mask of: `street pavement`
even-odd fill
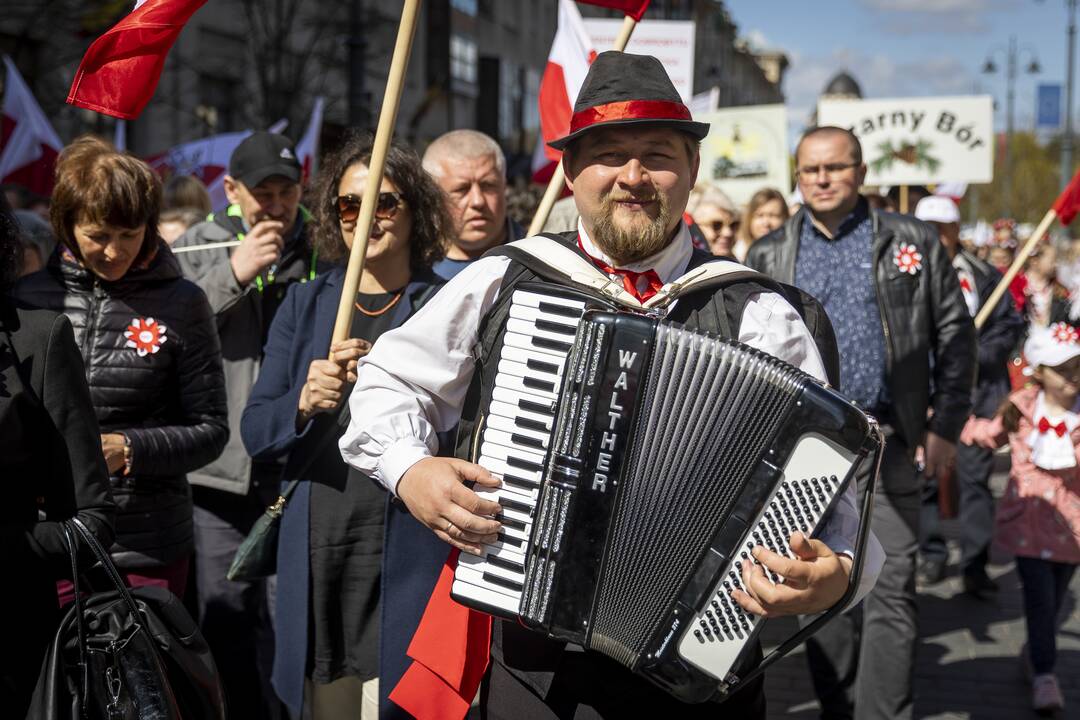
[[[918,649],[915,686],[915,717],[936,719],[1029,718],[1039,717],[1030,709],[1030,689],[1026,682],[1018,654],[1026,638],[1019,581],[1011,558],[995,553],[988,572],[1001,586],[996,600],[983,601],[964,594],[956,566],[951,564],[949,578],[934,586],[919,589],[921,641]],[[806,666],[805,652],[800,648],[773,666],[767,673],[766,686],[770,720],[807,720],[820,717]],[[1062,614],[1064,621],[1058,636],[1058,675],[1066,700],[1066,710],[1059,718],[1080,718],[1080,577],[1077,572]],[[765,646],[775,645],[792,631],[792,620],[774,620],[765,628]],[[997,497],[1004,489],[1008,457],[1001,457],[991,483]],[[958,537],[957,521],[945,521],[946,536]],[[958,554],[954,543],[950,543],[953,564]]]

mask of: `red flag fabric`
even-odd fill
[[[19,184],[40,195],[49,195],[52,191],[55,160],[64,146],[11,58],[5,55],[2,60],[6,69],[3,103],[0,107],[0,182]]]
[[[67,100],[69,104],[127,120],[136,119],[154,94],[168,53],[186,23],[207,0],[139,0],[132,11],[92,44],[87,51],[75,75]]]
[[[443,568],[421,620],[407,651],[413,662],[389,695],[389,699],[419,720],[459,720],[465,717],[490,661],[491,616],[455,603],[450,594],[459,552],[455,549],[450,554]]]
[[[1069,225],[1080,211],[1080,172],[1078,172],[1059,196],[1053,205],[1053,209],[1058,218],[1059,222],[1063,225]]]
[[[579,2],[619,10],[636,21],[640,21],[648,6],[651,0],[578,0]]]

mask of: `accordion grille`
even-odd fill
[[[701,554],[733,506],[740,489],[753,472],[762,453],[769,447],[808,377],[801,371],[751,348],[661,323],[658,328],[648,383],[638,413],[628,469],[609,536],[609,546],[598,586],[589,645],[630,666],[635,663],[695,568]]]

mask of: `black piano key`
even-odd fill
[[[511,433],[511,440],[515,445],[536,448],[542,452],[544,448],[542,440],[529,436],[517,433]]]
[[[527,368],[548,374],[557,375],[560,369],[558,365],[530,358],[526,363]]]
[[[530,377],[522,377],[522,383],[525,387],[539,390],[550,393],[555,393],[555,384]]]
[[[544,320],[539,318],[534,321],[535,327],[539,330],[571,336],[575,336],[578,330],[575,326]]]
[[[532,344],[537,347],[556,351],[563,354],[568,354],[572,348],[572,344],[535,336],[530,338]]]
[[[524,566],[513,562],[497,555],[488,555],[486,560],[489,564],[509,570],[524,573]]]
[[[505,516],[501,514],[494,516],[503,526],[523,531],[525,528],[525,523]]]
[[[521,584],[497,575],[485,572],[482,576],[484,581],[496,585],[518,592],[523,591],[523,585]]]
[[[543,468],[540,464],[534,463],[508,454],[506,461],[507,465],[513,467],[531,472],[542,472]]]
[[[504,494],[498,501],[501,507],[525,513],[531,515],[533,511],[533,507],[527,503],[512,499],[509,498]]]
[[[583,309],[578,307],[573,307],[541,301],[538,304],[538,311],[546,314],[557,315],[573,318],[580,318],[583,313]]]
[[[517,404],[520,409],[531,412],[548,416],[553,416],[554,414],[555,407],[554,403],[539,403],[527,400],[519,400]]]
[[[505,484],[526,489],[538,489],[541,484],[537,481],[521,478],[510,474],[504,474],[502,479]]]
[[[504,533],[500,532],[497,536],[498,541],[510,546],[517,547],[522,547],[523,541],[519,539],[509,536]]]
[[[522,417],[515,417],[514,421],[516,426],[524,429],[528,429],[544,433],[548,433],[548,427],[544,422]]]

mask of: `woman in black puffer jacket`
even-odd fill
[[[132,585],[158,584],[182,596],[193,546],[191,493],[185,474],[217,458],[228,439],[226,404],[219,341],[210,307],[200,288],[182,278],[178,263],[156,232],[161,193],[161,183],[148,165],[96,138],[83,137],[70,144],[59,157],[50,215],[59,243],[46,268],[19,281],[14,294],[28,305],[64,312],[71,321],[82,354],[118,512],[112,556]]]

